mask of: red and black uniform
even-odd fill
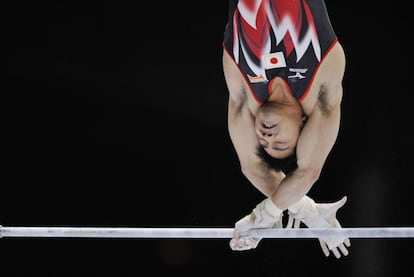
[[[270,95],[269,89],[273,78],[280,77],[285,80],[295,98],[301,101],[305,98],[320,64],[333,45],[337,42],[337,38],[331,25],[325,4],[323,0],[229,0],[229,19],[225,28],[223,45],[225,50],[231,56],[250,86],[254,97],[260,103],[264,103]]]

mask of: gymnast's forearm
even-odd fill
[[[282,181],[285,177],[284,173],[280,171],[278,172],[267,170],[263,170],[263,166],[257,166],[259,165],[247,167],[242,165],[242,172],[245,177],[249,180],[252,185],[267,197],[271,197],[277,189]]]
[[[319,174],[316,174],[308,170],[302,170],[298,169],[293,172],[283,179],[279,185],[269,197],[273,200],[272,201],[279,209],[284,210],[288,208],[296,203],[306,195],[309,191],[318,178]]]
[[[281,172],[277,172],[263,169],[263,168],[256,166],[257,167],[242,168],[243,173],[250,182],[261,192],[266,196],[272,199],[272,201],[279,209],[284,210],[298,202],[302,197],[306,195],[312,186],[316,181],[319,175],[311,171],[298,168],[293,172],[286,176]]]

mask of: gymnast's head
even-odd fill
[[[292,154],[282,159],[278,159],[271,156],[264,150],[262,146],[258,145],[256,154],[262,161],[264,166],[271,170],[277,171],[281,171],[287,175],[291,172],[297,169],[297,162],[296,151],[293,151]]]
[[[255,131],[259,145],[270,157],[277,159],[284,159],[294,154],[299,137],[301,131],[304,123],[304,118],[301,107],[298,102],[293,101],[289,104],[272,101],[268,101],[259,107],[255,119]]]

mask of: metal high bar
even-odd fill
[[[0,226],[0,238],[15,237],[50,238],[155,238],[204,238],[209,239],[232,238],[234,228],[151,228],[117,227],[6,227]],[[288,229],[254,229],[250,230],[249,234],[258,238],[308,238],[331,237],[366,238],[414,238],[414,227],[357,227],[353,228],[310,228]]]

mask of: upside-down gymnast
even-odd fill
[[[336,211],[346,203],[346,196],[334,203],[317,203],[307,195],[319,176],[326,160],[337,139],[340,123],[341,105],[343,90],[342,84],[346,62],[344,52],[333,29],[323,0],[229,0],[229,10],[228,21],[225,27],[223,45],[223,65],[224,75],[229,93],[228,112],[228,124],[229,134],[240,162],[241,170],[246,177],[265,197],[250,213],[236,222],[230,245],[233,250],[246,250],[256,248],[261,239],[250,236],[247,231],[254,228],[283,228],[282,219],[283,215],[289,216],[285,228],[299,228],[302,223],[311,228],[342,228],[336,217]],[[349,238],[339,237],[320,237],[319,241],[324,254],[328,257],[331,252],[338,258],[348,254]]]

